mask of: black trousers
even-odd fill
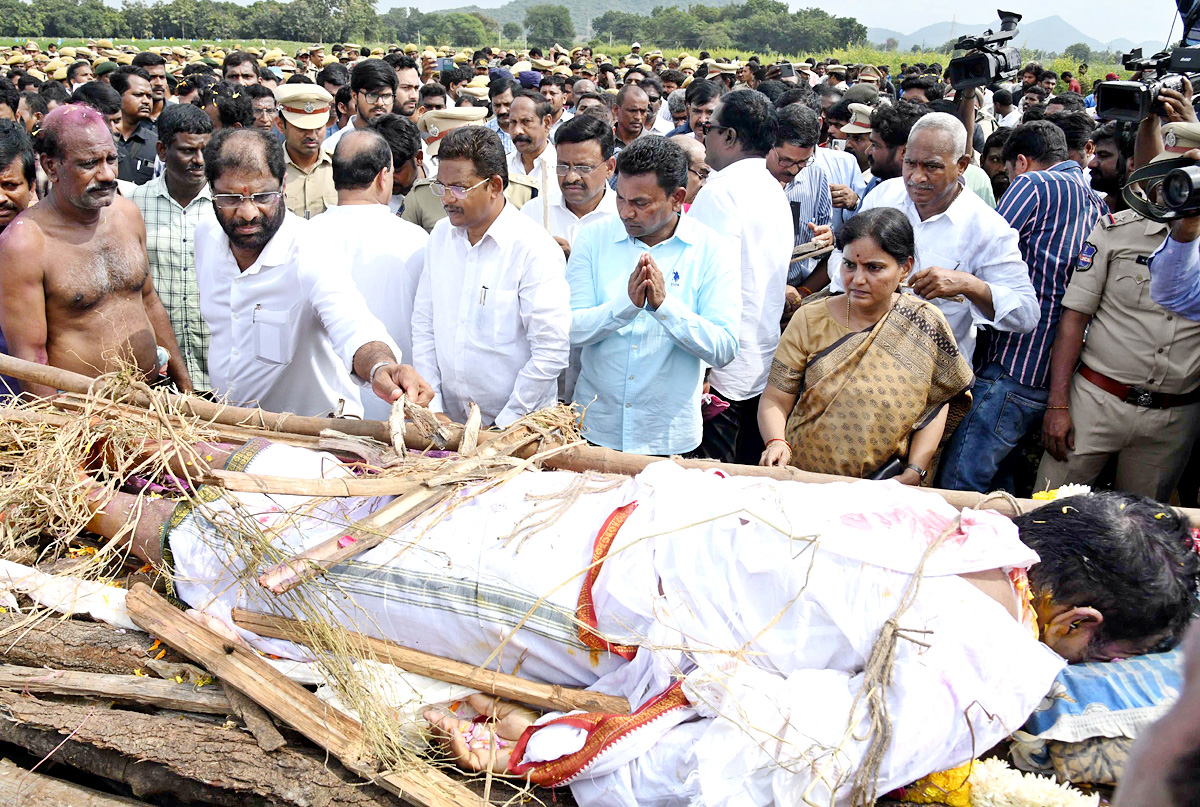
[[[758,426],[757,415],[760,396],[755,396],[743,401],[732,401],[715,388],[711,388],[712,393],[729,402],[730,406],[725,410],[704,423],[702,441],[696,452],[696,457],[756,466],[760,461],[764,446]]]

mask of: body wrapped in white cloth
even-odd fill
[[[972,759],[1021,726],[1065,663],[1002,605],[959,575],[1030,567],[1039,560],[1008,519],[989,512],[957,511],[938,496],[892,483],[853,482],[816,485],[732,477],[659,463],[624,483],[566,473],[526,473],[432,511],[309,587],[323,592],[330,620],[410,647],[542,681],[627,697],[635,716],[547,715],[522,740],[518,770],[545,784],[569,783],[581,805],[842,805],[871,738],[866,703],[852,709],[872,647],[932,543],[951,528],[942,544],[927,556],[915,601],[900,621],[901,637],[887,699],[894,734],[878,772],[879,793]],[[239,494],[177,515],[164,534],[180,599],[230,624],[232,607],[279,611],[279,602],[255,583],[227,542],[232,511],[274,528],[276,547],[293,553],[327,539],[386,500],[346,498],[325,503],[301,519],[280,517],[303,503],[298,497]],[[235,456],[239,468],[266,475],[321,476],[343,473],[334,458],[300,449],[251,445]],[[559,517],[535,532],[518,530],[532,509],[554,507],[555,494],[584,490]],[[240,632],[264,652],[296,656],[299,647]]]

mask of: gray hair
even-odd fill
[[[678,89],[671,92],[668,96],[668,109],[670,114],[674,115],[682,113],[686,105],[686,90],[682,89]]]
[[[931,130],[949,137],[952,144],[952,158],[956,161],[966,154],[967,144],[967,132],[961,121],[952,114],[941,112],[933,112],[922,116],[913,125],[908,138],[909,144],[920,133],[926,130]]]

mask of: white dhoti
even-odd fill
[[[958,512],[936,495],[893,483],[862,482],[810,485],[700,472],[663,462],[622,483],[599,480],[547,525],[522,537],[512,535],[535,507],[551,513],[555,496],[582,482],[578,474],[531,472],[435,509],[306,589],[327,597],[330,619],[403,645],[536,680],[623,695],[637,711],[633,717],[548,715],[519,747],[522,769],[543,783],[569,783],[581,804],[842,804],[870,739],[865,703],[850,717],[867,657],[931,543],[951,526]],[[893,681],[886,692],[894,734],[877,779],[880,794],[933,772],[963,764],[1023,725],[1065,664],[1002,606],[957,575],[996,569],[1026,568],[1038,560],[1009,520],[994,513],[963,511],[961,524],[927,559],[918,595],[899,625],[922,644],[899,640]],[[298,520],[284,522],[280,514],[305,504],[301,497],[238,494],[235,500],[184,513],[165,532],[179,598],[228,622],[231,607],[282,611],[280,600],[256,585],[231,547],[218,528],[232,511],[278,530],[272,545],[292,554],[336,535],[384,500],[336,500]],[[231,461],[237,468],[268,475],[317,476],[344,473],[333,458],[298,448],[246,449]],[[266,653],[296,653],[295,646],[241,632]],[[599,573],[587,578],[600,536]],[[595,633],[580,628],[595,614]]]

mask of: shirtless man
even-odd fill
[[[168,351],[167,372],[181,390],[191,391],[191,382],[165,310],[152,285],[146,253],[145,226],[136,205],[117,194],[117,151],[103,116],[90,107],[74,104],[57,108],[45,118],[39,146],[41,164],[53,185],[45,200],[18,216],[0,235],[0,322],[11,356],[93,376],[115,369],[121,360],[135,364],[145,378],[152,379],[158,372],[157,345]],[[54,389],[27,383],[24,388],[32,394],[51,395]]]

